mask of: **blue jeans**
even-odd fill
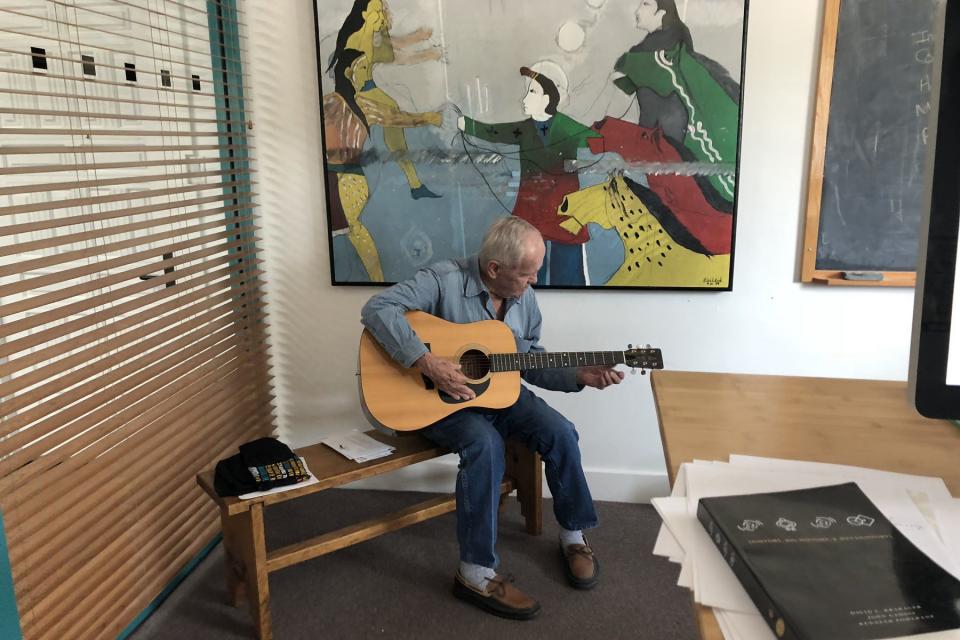
[[[540,454],[544,462],[547,482],[553,497],[555,516],[561,527],[570,530],[589,529],[599,523],[582,468],[577,431],[572,423],[525,387],[521,387],[520,397],[514,405],[503,410],[464,409],[422,430],[423,435],[439,445],[459,454],[460,460],[456,489],[457,534],[462,561],[493,568],[500,562],[495,550],[500,487],[504,471],[506,438],[514,438]]]

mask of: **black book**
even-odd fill
[[[913,545],[881,513],[854,482],[826,487],[773,493],[707,498],[698,501],[698,518],[777,637],[787,640],[874,640],[960,628],[960,582]]]

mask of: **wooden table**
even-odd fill
[[[682,463],[695,459],[726,460],[731,453],[786,458],[868,467],[911,474],[942,477],[953,495],[960,496],[960,430],[948,422],[922,418],[909,402],[905,382],[663,371],[654,371],[651,379],[671,486]],[[723,636],[710,608],[695,605],[701,636],[705,640],[722,640]]]
[[[214,488],[213,470],[208,470],[197,474],[197,482],[219,507],[225,552],[227,591],[231,604],[239,607],[246,595],[258,640],[270,640],[272,636],[268,575],[275,571],[455,510],[455,495],[433,498],[398,511],[352,525],[271,551],[266,548],[264,525],[264,508],[269,505],[292,500],[324,490],[392,471],[449,453],[416,433],[392,437],[371,429],[366,435],[397,448],[392,455],[364,463],[355,463],[322,444],[311,445],[297,450],[296,454],[302,457],[317,483],[246,500],[219,496]],[[511,439],[506,446],[505,474],[501,486],[501,500],[515,489],[528,534],[538,535],[542,532],[542,461],[538,454]]]

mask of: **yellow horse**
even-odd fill
[[[624,260],[620,268],[604,285],[609,286],[696,287],[727,288],[729,280],[730,254],[710,255],[679,224],[671,229],[676,237],[672,236],[643,200],[635,193],[635,189],[645,191],[639,184],[632,188],[622,176],[618,175],[607,182],[583,189],[567,195],[558,210],[558,215],[566,218],[560,225],[572,234],[577,234],[583,226],[593,222],[605,229],[616,229],[624,248]],[[650,191],[651,200],[658,197]]]

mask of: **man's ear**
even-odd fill
[[[499,262],[493,260],[489,260],[485,266],[485,271],[486,275],[492,279],[495,279],[498,275],[502,267]]]

